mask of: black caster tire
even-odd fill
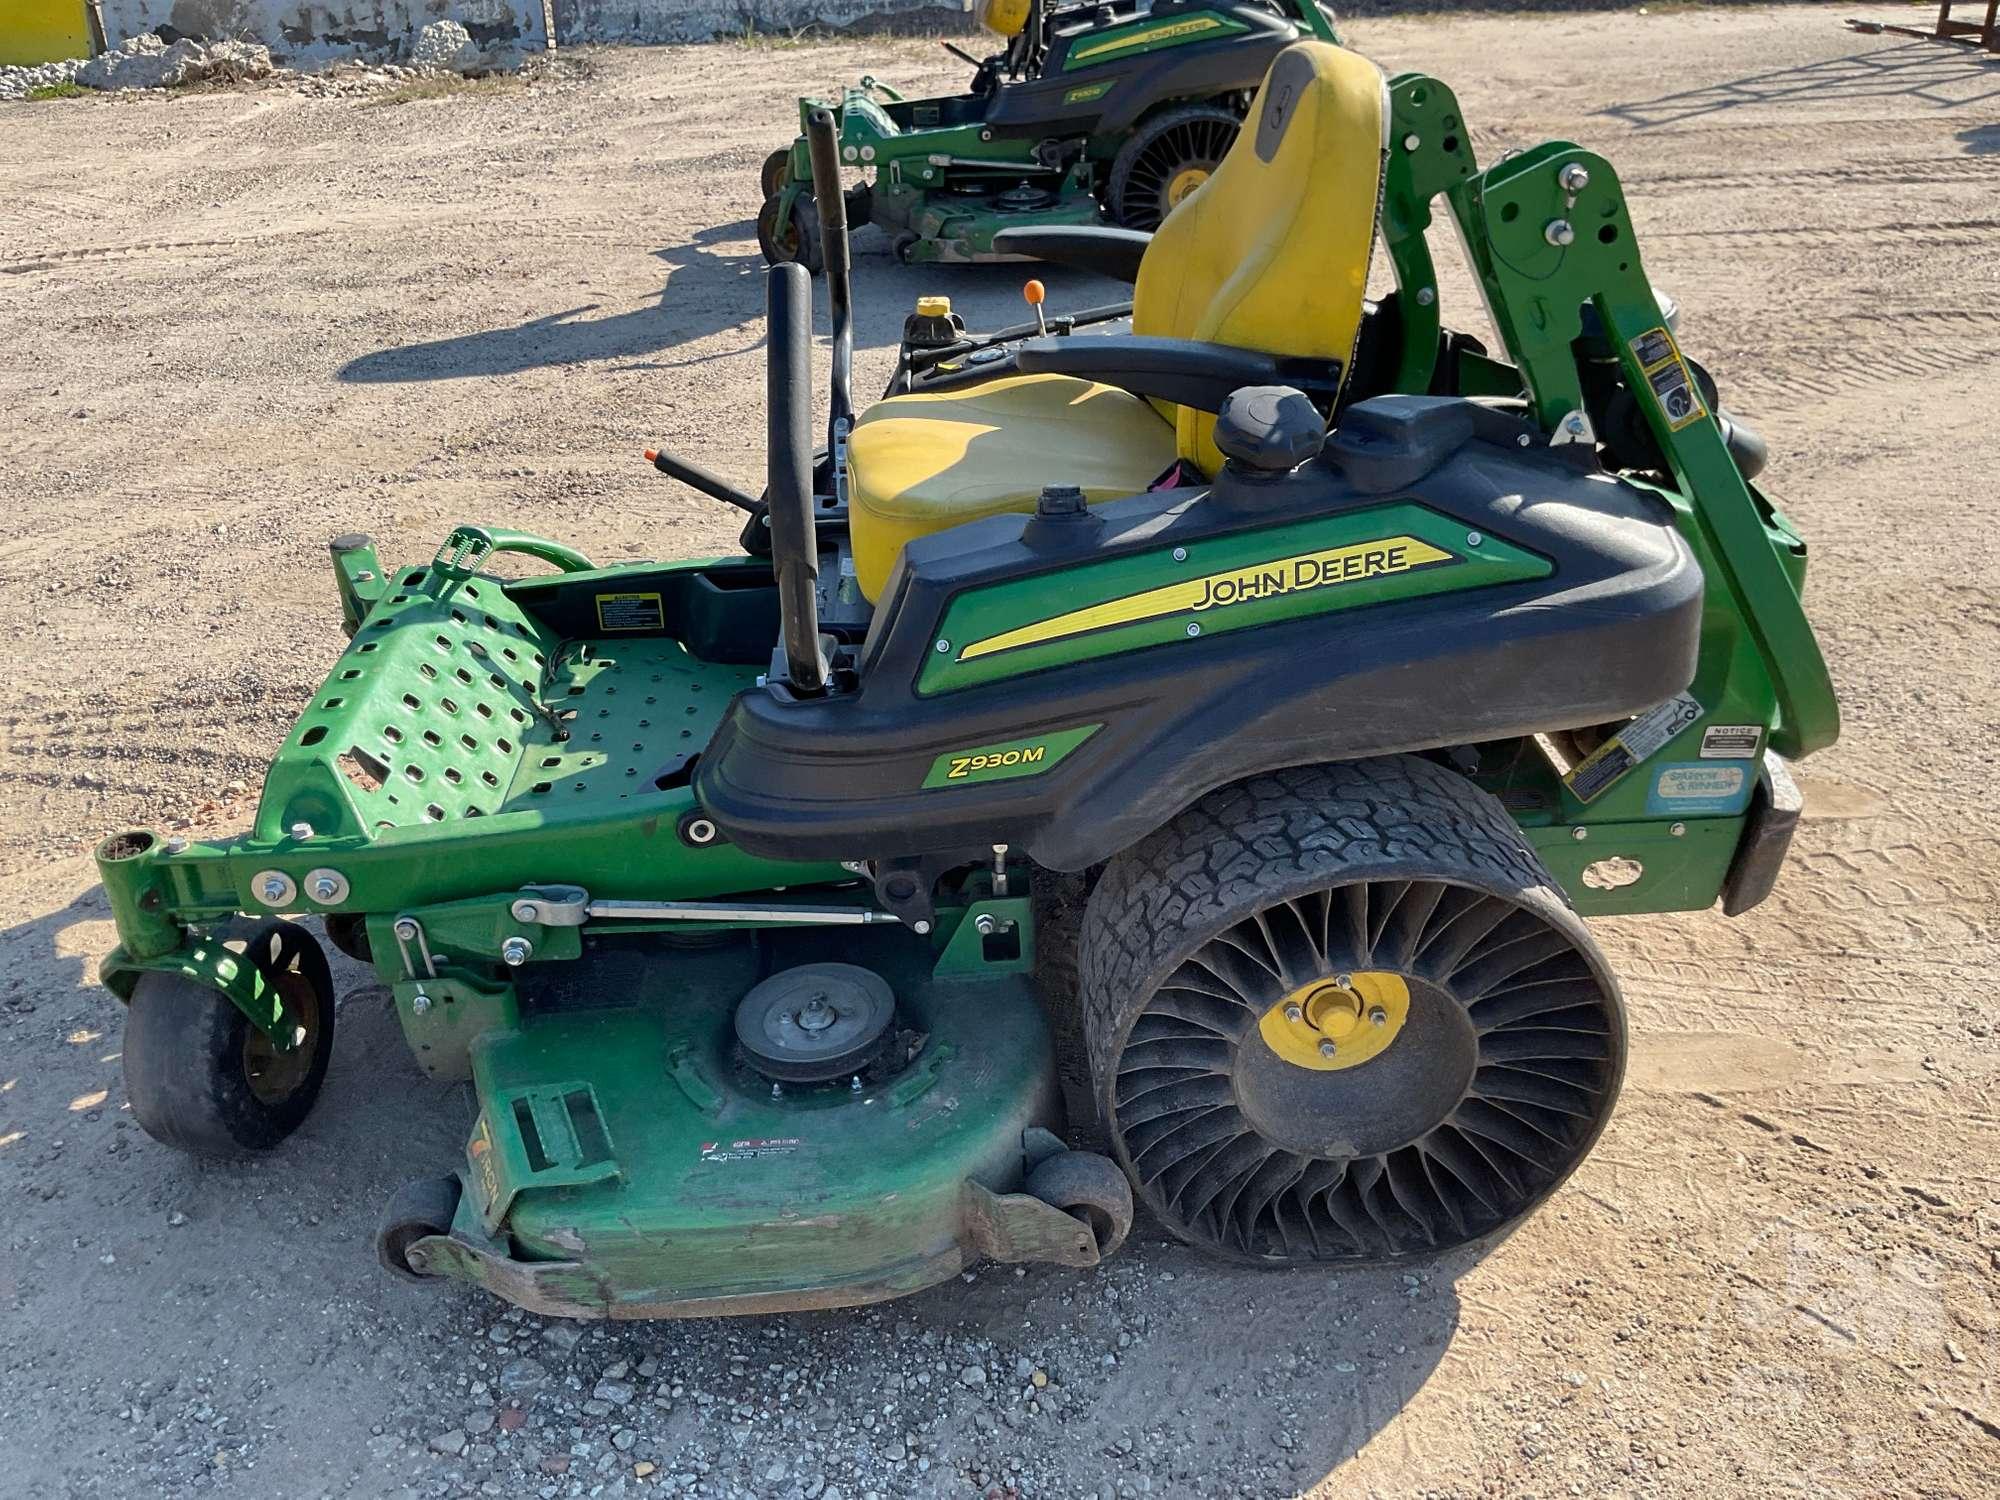
[[[795,262],[805,266],[810,274],[817,275],[822,270],[823,258],[819,215],[812,199],[803,193],[794,199],[791,215],[785,224],[779,222],[780,195],[770,195],[760,211],[757,222],[757,238],[767,263],[773,266]]]
[[[1580,1164],[1607,1124],[1625,1066],[1627,1020],[1604,956],[1501,804],[1461,776],[1421,757],[1399,756],[1271,773],[1211,793],[1108,865],[1086,908],[1079,965],[1085,1036],[1104,1134],[1142,1201],[1174,1235],[1223,1258],[1270,1266],[1404,1262],[1499,1240],[1526,1219]]]
[[[373,964],[372,947],[368,934],[365,916],[359,914],[331,913],[322,919],[329,942],[334,949],[350,959],[363,964]]]
[[[382,1214],[376,1237],[377,1257],[385,1269],[400,1279],[414,1283],[435,1279],[412,1268],[407,1256],[410,1246],[422,1239],[449,1233],[462,1193],[462,1185],[455,1175],[411,1180],[397,1190]]]
[[[1116,154],[1108,183],[1108,205],[1112,218],[1124,227],[1146,231],[1156,230],[1170,211],[1212,174],[1236,139],[1242,118],[1230,109],[1214,104],[1189,104],[1162,110],[1144,121]]]
[[[301,1017],[298,1047],[282,1053],[222,994],[184,976],[148,972],[138,979],[128,1010],[122,1048],[123,1076],[133,1115],[149,1135],[165,1144],[200,1155],[237,1157],[274,1148],[303,1122],[319,1095],[331,1056],[335,1019],[334,995],[326,957],[312,937],[298,924],[274,919],[241,926],[244,958],[259,967]]]
[[[896,236],[892,242],[892,253],[898,264],[907,265],[913,264],[912,254],[915,248],[920,242],[920,235],[907,231]]]
[[[1062,1151],[1045,1158],[1029,1172],[1024,1189],[1028,1194],[1076,1218],[1091,1229],[1101,1258],[1107,1258],[1120,1248],[1129,1234],[1135,1210],[1130,1183],[1117,1163],[1095,1152]]]
[[[780,148],[770,153],[760,168],[760,186],[765,198],[775,197],[781,190],[790,174],[791,148]]]

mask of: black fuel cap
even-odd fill
[[[1226,398],[1218,414],[1214,430],[1215,446],[1235,464],[1255,473],[1274,476],[1288,472],[1319,454],[1326,435],[1326,419],[1303,392],[1289,386],[1252,386],[1237,389]]]

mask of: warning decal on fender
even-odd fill
[[[1755,759],[1763,730],[1760,725],[1714,725],[1705,729],[1700,746],[1700,756],[1705,759]]]
[[[1678,431],[1707,414],[1700,395],[1668,329],[1659,325],[1631,341],[1631,348],[1672,431]]]
[[[1683,693],[1636,718],[1566,774],[1563,781],[1580,802],[1591,802],[1632,769],[1702,717],[1703,707],[1690,695]]]

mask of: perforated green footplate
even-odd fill
[[[754,680],[755,668],[698,661],[670,638],[560,641],[490,578],[450,578],[425,567],[398,573],[389,594],[375,606],[271,765],[257,823],[256,836],[275,840],[301,822],[323,835],[376,835],[385,830],[554,805],[600,804],[607,811],[631,797],[683,783],[688,763],[707,742],[731,697]]]

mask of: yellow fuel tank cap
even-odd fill
[[[915,310],[919,316],[934,318],[949,317],[953,308],[949,296],[920,296],[916,301]]]

